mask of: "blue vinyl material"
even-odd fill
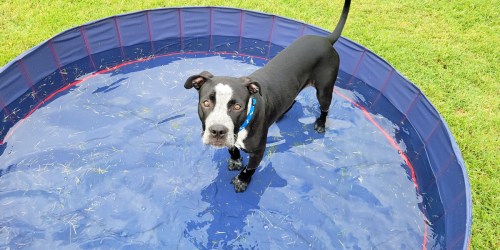
[[[365,248],[381,246],[386,249],[419,248],[467,249],[470,240],[472,209],[470,186],[461,153],[444,120],[418,88],[385,61],[362,46],[342,37],[335,45],[341,57],[340,72],[326,138],[315,137],[310,130],[311,119],[318,115],[314,94],[306,91],[285,119],[274,126],[268,141],[268,154],[247,193],[237,196],[227,181],[236,173],[227,171],[223,165],[228,152],[204,148],[195,136],[201,130],[196,111],[189,107],[195,104],[195,94],[180,87],[184,78],[207,68],[229,74],[247,73],[264,64],[301,35],[325,35],[329,31],[282,17],[239,9],[211,7],[191,7],[151,10],[110,17],[64,31],[19,56],[0,69],[0,196],[2,211],[0,226],[10,233],[0,233],[0,247],[15,248],[21,244],[34,248],[72,246],[114,248],[118,247],[151,248],[177,246],[183,248],[242,247],[271,248],[290,243],[291,248]],[[373,124],[378,124],[403,151],[394,153],[395,148]],[[395,162],[396,168],[387,171],[383,161]],[[405,205],[397,198],[388,198],[402,194],[409,202]],[[305,154],[312,146],[323,149]],[[133,84],[160,84],[139,88]],[[125,152],[126,156],[114,156],[115,152]],[[401,210],[410,211],[406,219]],[[305,166],[312,167],[308,171],[300,170]],[[339,156],[351,159],[344,162]],[[416,225],[409,218],[419,221]]]

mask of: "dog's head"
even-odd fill
[[[246,119],[251,103],[251,96],[256,93],[261,94],[259,84],[247,77],[235,78],[236,77],[214,76],[210,72],[204,71],[199,74],[191,76],[186,80],[184,87],[187,89],[195,88],[199,93],[198,110],[199,117],[202,123],[202,127],[203,131],[202,138],[203,143],[211,145],[215,147],[230,147],[234,146],[239,129]]]

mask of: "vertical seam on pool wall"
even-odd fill
[[[6,104],[3,99],[3,98],[0,97],[0,104],[2,107],[2,109],[7,119],[14,124],[15,124],[15,122],[13,118],[11,117],[11,113],[8,109]],[[1,142],[0,145],[3,144],[4,141],[0,141]]]
[[[209,51],[212,51],[213,41],[212,42],[213,38],[212,35],[213,23],[212,25],[213,19],[212,21],[213,17],[213,8],[211,7],[208,9],[210,10],[209,13]]]
[[[152,31],[150,17],[150,11],[146,11],[146,15],[148,30],[148,34],[150,43],[151,51],[152,55],[155,55],[156,53],[153,41]]]
[[[421,92],[417,92],[417,93],[413,99],[411,103],[405,112],[403,112],[403,119],[399,122],[402,123],[406,120],[408,120],[409,122],[408,116],[409,112],[411,112],[414,107],[415,106],[418,99],[421,94]]]
[[[240,38],[239,43],[238,52],[241,53],[242,47],[243,38],[243,34],[244,26],[243,27],[244,16],[245,12],[242,10],[240,10],[240,26],[239,24],[240,30],[240,36],[239,34]]]
[[[182,16],[182,9],[180,8],[177,9],[178,18],[179,32],[180,46],[180,50],[183,51],[184,49],[184,42],[183,33]]]
[[[20,68],[22,74],[26,81],[28,86],[32,91],[34,93],[33,96],[36,100],[38,100],[35,89],[34,90],[33,82],[27,71],[25,67],[24,61],[25,60],[21,59],[17,62],[19,68]]]
[[[64,75],[62,71],[61,65],[59,59],[53,46],[53,40],[49,40],[48,43],[49,50],[51,51],[53,57],[57,67],[60,75],[64,85],[65,83],[66,85],[66,80]]]
[[[305,31],[306,26],[307,25],[303,23],[302,26],[302,28],[300,32],[299,37],[303,36]]]
[[[122,60],[127,60],[125,52],[123,47],[121,35],[118,23],[117,17],[116,16],[112,19],[114,20],[115,28],[117,34],[118,42],[120,47],[122,58]]]
[[[424,139],[424,143],[427,144],[429,140],[433,137],[434,133],[435,133],[442,123],[442,120],[440,119],[439,118],[431,132],[427,137],[427,138]]]
[[[456,157],[455,154],[451,153],[448,160],[446,162],[439,170],[438,172],[434,172],[434,180],[428,184],[425,188],[425,190],[429,190],[431,187],[432,186],[436,184],[438,179],[451,165],[451,162],[452,164],[454,158]]]
[[[356,65],[351,74],[351,76],[347,83],[347,85],[351,84],[353,79],[355,78],[357,73],[359,70],[361,63],[365,57],[366,51],[367,50],[363,49],[361,56],[360,56]]]
[[[85,26],[81,26],[80,28],[80,32],[84,42],[84,46],[86,47],[86,50],[90,61],[95,71],[97,68],[93,59],[90,47],[90,43],[89,45],[85,31]]]
[[[370,106],[370,108],[374,108],[372,107],[378,102],[380,97],[383,95],[386,88],[389,82],[392,78],[394,74],[395,70],[392,67],[388,74],[383,84],[379,90],[379,92],[377,96],[374,100]]]
[[[269,58],[270,58],[271,49],[272,45],[272,41],[274,33],[274,31],[276,20],[276,16],[273,16],[272,19],[273,19],[272,23],[271,28],[268,39],[268,45],[266,57]]]

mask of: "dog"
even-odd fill
[[[236,192],[244,192],[247,188],[264,155],[269,127],[287,112],[293,104],[297,95],[307,86],[313,86],[316,90],[316,95],[320,105],[320,115],[315,122],[314,129],[319,133],[324,133],[326,120],[333,95],[333,90],[339,68],[339,55],[332,46],[339,38],[347,19],[351,0],[346,0],[344,4],[340,19],[334,31],[326,37],[309,35],[300,37],[261,68],[257,70],[248,76],[242,77],[215,76],[209,72],[204,71],[199,74],[191,76],[186,80],[184,87],[188,89],[195,88],[198,92],[199,97],[198,108],[198,114],[202,124],[202,142],[217,148],[227,147],[230,155],[228,170],[241,170],[239,174],[231,180]],[[243,160],[239,150],[247,151],[249,159],[247,166],[243,168]]]

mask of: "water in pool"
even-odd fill
[[[312,128],[319,111],[314,89],[309,87],[297,97],[297,102],[281,121],[271,127],[265,156],[246,193],[235,193],[230,181],[238,172],[227,171],[228,150],[208,147],[201,143],[201,124],[197,115],[197,93],[193,90],[184,90],[183,83],[188,76],[207,70],[218,75],[242,76],[250,73],[266,62],[261,59],[227,55],[190,54],[166,56],[127,65],[106,73],[99,74],[58,95],[16,126],[0,154],[0,248],[63,249],[82,248],[193,249],[229,248],[282,249],[421,249],[424,242],[432,247],[434,237],[419,206],[422,201],[408,172],[408,167],[398,151],[360,109],[343,96],[354,99],[361,98],[357,93],[342,88],[342,82],[348,80],[340,77],[328,119],[326,134],[317,134]],[[399,127],[381,116],[373,115],[377,123],[390,135]],[[405,150],[404,142],[398,142],[400,148]]]

